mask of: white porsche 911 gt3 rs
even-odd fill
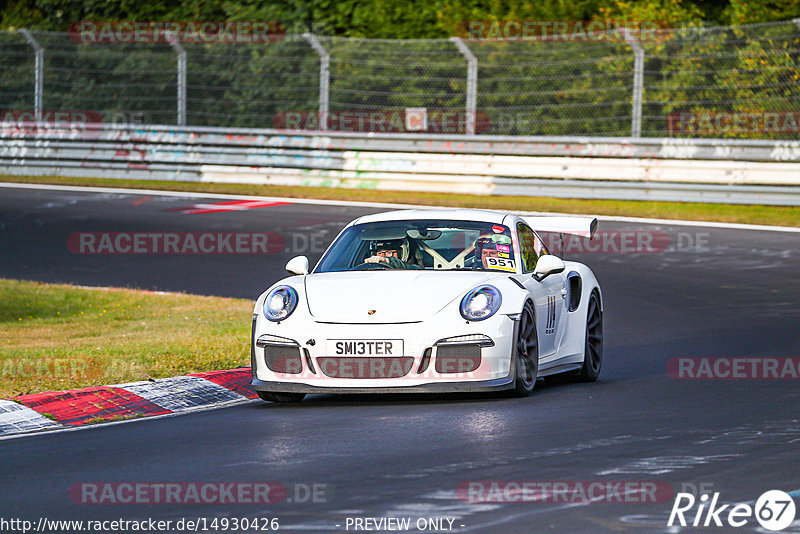
[[[446,392],[505,390],[522,397],[531,394],[538,377],[567,372],[577,380],[595,381],[599,374],[603,356],[601,288],[591,270],[581,263],[564,261],[549,252],[537,231],[593,237],[598,220],[584,217],[527,217],[481,210],[446,209],[396,211],[361,217],[346,225],[310,273],[306,256],[293,257],[285,267],[292,275],[260,294],[254,309],[251,342],[252,386],[262,399],[275,402],[299,402],[307,393]]]

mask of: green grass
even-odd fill
[[[677,202],[602,200],[586,199],[564,199],[545,197],[517,197],[415,192],[386,191],[315,187],[298,187],[243,184],[219,184],[207,183],[89,178],[0,176],[0,181],[30,183],[114,187],[229,194],[378,202],[478,208],[518,211],[544,211],[568,213],[675,219],[800,227],[800,207]]]
[[[124,421],[144,417],[144,414],[136,414],[134,415],[130,415],[122,416],[118,415],[105,417],[98,417],[90,419],[85,421],[85,424],[96,424],[109,422],[113,422]]]
[[[0,370],[0,398],[32,393],[167,377],[195,372],[231,368],[249,364],[249,337],[253,302],[247,300],[177,294],[152,294],[126,289],[105,290],[0,279]]]

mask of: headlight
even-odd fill
[[[294,288],[287,286],[279,286],[270,292],[266,297],[264,301],[263,308],[264,314],[269,321],[279,321],[288,318],[292,313],[296,307],[298,300],[297,292]]]
[[[465,295],[461,302],[460,309],[461,314],[466,320],[478,321],[486,319],[492,316],[500,307],[502,300],[500,292],[494,286],[486,285],[474,289]]]

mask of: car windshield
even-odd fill
[[[377,222],[354,225],[343,232],[320,261],[316,269],[316,273],[358,270],[386,270],[391,269],[412,270],[491,270],[516,272],[511,234],[509,227],[485,222],[442,220],[421,220],[417,219]]]

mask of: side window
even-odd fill
[[[538,253],[539,258],[540,256],[550,254],[549,250],[548,250],[543,241],[538,234],[535,234],[536,249]]]
[[[520,245],[520,249],[523,266],[523,272],[529,272],[533,271],[539,256],[538,252],[541,247],[541,244],[533,231],[526,225],[518,222],[517,229]]]

